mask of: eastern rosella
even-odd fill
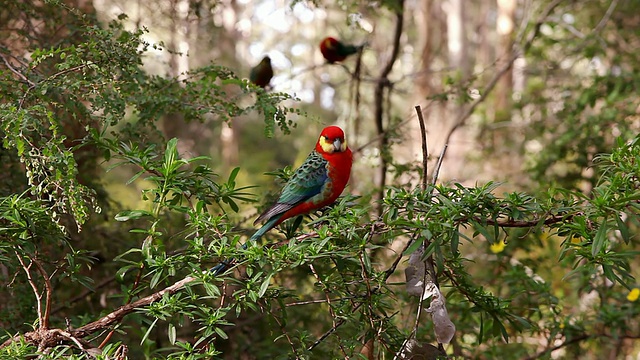
[[[268,231],[287,219],[308,213],[333,203],[343,191],[349,179],[352,165],[352,153],[347,145],[343,130],[336,126],[330,126],[323,129],[313,151],[309,155],[303,164],[295,171],[293,175],[283,188],[277,201],[260,215],[253,224],[264,221],[264,225],[251,236],[250,241],[256,241]],[[211,270],[217,275],[227,269],[233,260],[220,263]],[[247,249],[248,242],[242,246]]]
[[[344,60],[350,55],[357,53],[363,46],[363,45],[356,46],[342,43],[342,42],[332,37],[327,37],[321,41],[320,46],[320,50],[324,58],[330,63],[339,62]]]
[[[274,74],[273,69],[271,65],[271,60],[269,56],[265,56],[258,65],[255,66],[251,69],[249,77],[250,81],[258,86],[264,88],[269,85],[270,81]]]

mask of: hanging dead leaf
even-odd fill
[[[422,297],[426,272],[425,262],[421,259],[425,249],[420,248],[413,252],[410,257],[407,268],[405,269],[406,287],[407,295]]]
[[[455,326],[451,320],[446,309],[445,298],[436,286],[435,290],[437,293],[432,299],[429,308],[424,310],[431,314],[434,325],[436,338],[439,343],[444,344],[448,344],[455,334]]]

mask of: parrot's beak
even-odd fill
[[[341,140],[339,139],[335,139],[333,143],[334,150],[335,152],[339,152],[343,151],[342,146],[343,144]]]

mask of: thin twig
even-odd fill
[[[41,264],[35,257],[31,260],[35,264],[38,271],[42,277],[44,282],[45,288],[45,302],[44,311],[41,328],[48,329],[51,311],[51,305],[52,301],[53,289],[51,283],[50,278]]]
[[[291,347],[296,359],[300,359],[300,356],[297,351],[296,347],[293,342],[291,338],[286,330],[285,326],[280,321],[276,315],[273,312],[269,311],[271,314],[273,318],[280,327],[283,333]]]
[[[520,57],[522,53],[526,53],[532,45],[534,40],[536,39],[545,20],[549,15],[563,0],[555,0],[547,6],[536,22],[533,30],[522,48],[522,52],[513,51],[512,55],[487,84],[481,95],[468,107],[465,110],[456,121],[454,125],[447,134],[444,141],[445,145],[448,144],[454,132],[461,127],[465,125],[468,119],[479,105],[484,101],[495,87],[500,79],[510,70],[513,65],[514,61]]]
[[[566,346],[591,338],[592,336],[585,334],[584,333],[583,335],[573,338],[560,344],[535,354],[534,355],[525,357],[523,360],[532,360],[540,358],[554,351]]]
[[[322,303],[326,303],[329,301],[326,299],[318,299],[314,300],[300,301],[290,303],[286,303],[284,306],[286,307],[297,306],[315,304]],[[354,297],[342,297],[340,298],[330,299],[332,302],[352,299]]]
[[[334,311],[329,295],[330,294],[329,289],[320,278],[313,265],[314,264],[309,264],[309,267],[317,281],[319,282],[323,289],[324,294],[328,304],[329,313],[332,319],[332,324],[334,328],[336,325],[336,319],[337,317]],[[349,358],[343,346],[339,335],[337,333],[335,338],[337,338],[340,349],[345,357],[345,360]]]
[[[381,136],[380,141],[380,150],[381,154],[380,161],[380,180],[378,194],[380,200],[384,197],[384,187],[386,182],[387,162],[385,153],[385,149],[388,143],[388,139],[384,127],[384,113],[383,109],[384,93],[385,89],[391,86],[388,76],[391,72],[396,61],[400,50],[400,42],[403,31],[404,4],[404,0],[398,0],[398,9],[396,14],[396,23],[391,54],[389,59],[382,70],[374,90],[374,121],[376,125],[377,134]],[[381,212],[382,207],[378,207],[378,212]]]
[[[311,345],[307,348],[307,352],[312,350],[329,336],[347,321],[344,318],[339,320],[333,327],[328,330],[321,336]],[[358,309],[363,305],[363,302],[359,302],[356,306],[352,307],[351,312],[355,312]]]
[[[445,143],[438,159],[432,181],[432,183],[435,187],[437,181],[442,164],[444,157],[445,157],[448,146],[448,145],[449,144]]]
[[[420,105],[416,105],[415,108],[419,122],[421,133],[422,153],[422,157],[423,171],[421,181],[422,186],[422,190],[425,191],[427,187],[428,167],[428,147],[427,140],[426,131],[423,114]]]
[[[3,54],[0,54],[0,56],[8,69],[19,77],[25,82],[31,86],[29,87],[35,87],[35,83],[34,83],[23,74],[12,66]]]
[[[592,33],[595,34],[600,32],[604,27],[609,20],[619,1],[620,0],[612,0],[608,8],[603,17],[594,29]]]
[[[162,298],[166,294],[173,294],[184,287],[188,283],[192,282],[197,279],[191,276],[188,276],[166,288],[129,304],[122,306],[114,311],[97,320],[72,331],[73,336],[80,338],[83,338],[99,330],[109,327],[123,319],[127,315],[133,312],[137,309],[148,305]]]
[[[83,292],[67,301],[65,303],[58,306],[51,311],[52,314],[54,314],[85,298],[85,297],[99,289],[100,289],[115,281],[116,279],[115,277],[111,277],[105,279],[97,285],[91,289],[85,289]]]
[[[310,351],[318,345],[332,333],[338,328],[343,325],[347,321],[344,319],[340,319],[333,327],[328,330],[321,336],[311,345],[306,350]],[[385,283],[393,273],[403,256],[404,251],[411,245],[414,239],[412,238],[407,244],[397,257],[389,268],[385,271],[385,275],[384,279]],[[351,312],[354,312],[362,306],[364,302],[358,302],[351,307]],[[380,288],[376,288],[372,290],[372,294],[373,293],[377,292]]]
[[[131,303],[132,297],[133,299],[132,293],[136,290],[140,283],[141,277],[145,266],[144,263],[141,263],[139,270],[133,285],[127,298],[127,301],[125,302],[125,306]],[[107,335],[103,341],[102,341],[98,347],[98,348],[102,349],[110,340],[115,332],[115,326]]]
[[[44,321],[42,309],[42,297],[36,284],[31,275],[30,270],[31,264],[27,266],[19,253],[15,250],[15,254],[23,269],[26,275],[28,282],[32,288],[37,301],[37,311],[39,323],[39,329],[45,329],[43,325]]]

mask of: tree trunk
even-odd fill
[[[513,42],[513,37],[516,0],[497,0],[497,7],[498,13],[496,25],[498,40],[497,62],[496,60],[497,69],[502,69],[509,60],[512,54]],[[495,121],[498,122],[507,120],[510,112],[512,101],[511,101],[513,89],[513,72],[510,68],[500,79],[495,89]]]

